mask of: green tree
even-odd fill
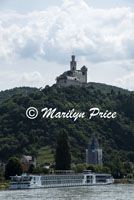
[[[11,159],[10,157],[6,165],[5,174],[5,178],[8,179],[11,177],[9,176],[21,175],[23,172],[23,168],[21,164],[19,159],[15,157],[11,157]]]
[[[71,166],[71,156],[69,142],[68,135],[66,131],[64,130],[63,129],[59,135],[57,142],[56,153],[55,159],[56,165],[56,169],[59,170],[69,170]]]
[[[95,165],[95,172],[98,173],[102,173],[103,171],[103,165],[99,164],[97,165]]]
[[[33,169],[33,173],[36,174],[48,174],[49,170],[45,168],[37,166],[37,167]]]
[[[4,172],[2,167],[0,167],[0,180],[1,182],[4,178]]]
[[[48,174],[49,170],[50,169],[45,168],[42,168],[42,173],[44,174]]]
[[[126,174],[128,174],[132,173],[132,168],[130,162],[127,161],[123,163],[123,166]]]
[[[90,171],[95,172],[95,165],[91,164],[88,164],[87,166],[87,170],[92,170]]]
[[[124,173],[123,166],[123,165],[120,160],[119,157],[115,157],[113,161],[112,162],[112,167],[111,172],[112,170],[112,176],[113,174],[114,178],[123,178]]]
[[[86,168],[85,164],[77,164],[76,169],[75,167],[75,172],[78,173],[82,173]]]
[[[106,173],[111,174],[111,171],[109,167],[105,166],[103,166],[103,173]]]
[[[33,173],[34,169],[35,168],[33,164],[32,164],[29,166],[28,173]]]

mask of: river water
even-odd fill
[[[42,189],[38,189],[10,191],[0,191],[0,200],[134,200],[134,184],[115,184],[111,185],[102,186],[78,187],[74,187],[54,188]]]

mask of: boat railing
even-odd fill
[[[66,175],[71,174],[75,174],[75,171],[73,170],[50,170],[49,174],[50,174],[63,175],[61,174]]]

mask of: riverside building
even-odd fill
[[[91,143],[88,148],[87,150],[86,148],[86,163],[89,164],[97,165],[98,164],[103,164],[102,159],[102,149],[99,148],[98,139],[94,136],[96,135],[92,134],[91,139]]]

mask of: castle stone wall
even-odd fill
[[[66,87],[73,85],[73,86],[77,86],[84,87],[85,85],[85,83],[84,82],[80,82],[76,80],[67,80],[61,79],[63,80],[59,80],[57,83],[59,86]]]

